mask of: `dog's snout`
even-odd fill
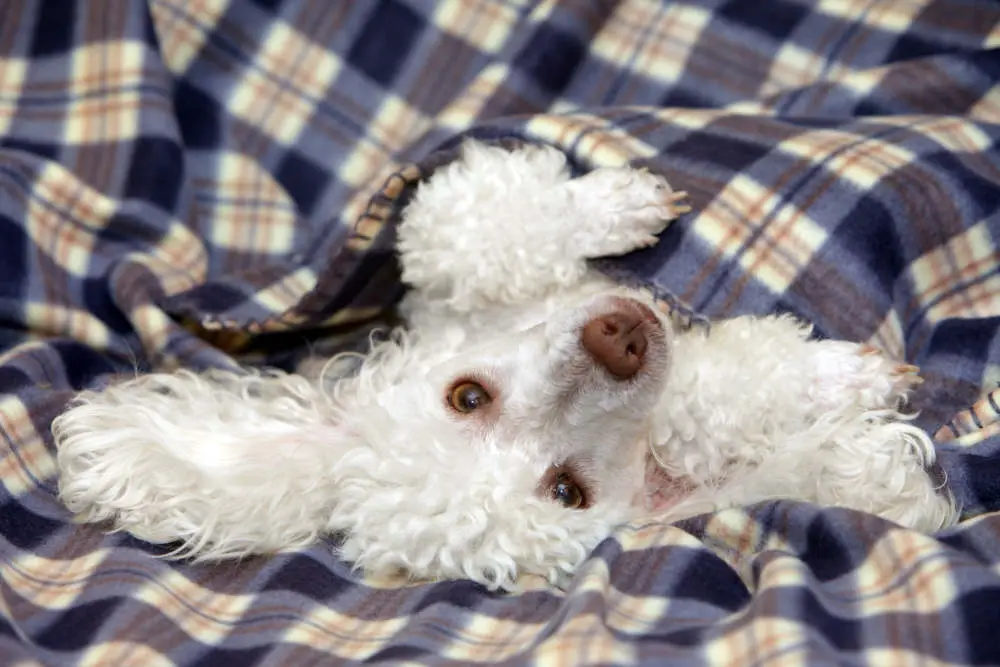
[[[642,367],[648,344],[647,332],[648,324],[642,312],[635,308],[622,308],[613,312],[602,315],[591,320],[584,325],[581,337],[582,345],[595,361],[605,368],[612,376],[619,380],[626,380],[635,376]]]

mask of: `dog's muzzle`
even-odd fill
[[[660,321],[653,311],[648,307],[635,300],[622,298],[616,300],[612,310],[593,318],[583,326],[581,334],[581,344],[595,362],[602,366],[615,380],[624,381],[635,377],[643,367],[651,333],[662,328]]]

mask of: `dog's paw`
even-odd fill
[[[864,409],[899,408],[915,388],[923,382],[917,366],[891,359],[874,346],[842,342],[824,342],[817,358],[817,374],[814,386],[814,398],[833,407],[857,402]]]
[[[919,374],[921,370],[918,366],[890,359],[886,357],[882,351],[870,345],[864,344],[858,347],[857,354],[873,360],[872,365],[876,374],[884,375],[890,388],[885,392],[887,401],[891,404],[906,397],[918,386],[925,381]]]
[[[582,212],[587,223],[585,233],[578,236],[583,256],[592,257],[619,255],[653,245],[658,241],[657,235],[674,219],[692,209],[685,202],[686,192],[672,190],[666,179],[644,169],[620,168],[602,168],[594,171],[574,182],[574,198],[577,208]]]

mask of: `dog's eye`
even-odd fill
[[[551,492],[553,499],[569,509],[578,509],[584,506],[585,502],[585,498],[583,493],[579,486],[568,472],[561,472],[556,476]]]
[[[461,413],[470,413],[487,405],[493,400],[488,392],[483,386],[476,382],[466,381],[457,385],[452,389],[449,397],[449,401],[452,408]]]

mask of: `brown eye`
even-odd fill
[[[569,509],[578,509],[584,506],[585,500],[583,493],[579,486],[568,472],[561,472],[555,478],[555,482],[552,487],[551,493],[553,499]]]
[[[475,382],[467,381],[456,385],[451,391],[449,398],[449,402],[452,408],[461,413],[465,414],[473,412],[486,406],[492,401],[492,398],[486,389],[480,384]]]

